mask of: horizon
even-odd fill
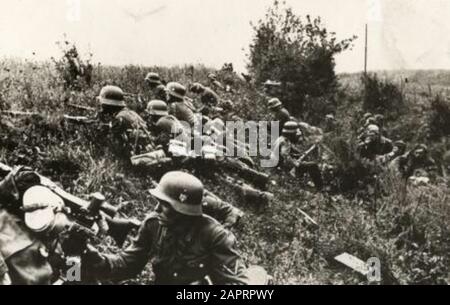
[[[5,0],[5,7],[0,13],[0,35],[7,43],[0,46],[0,58],[15,57],[26,59],[47,60],[61,56],[55,42],[63,40],[66,33],[68,40],[75,43],[81,54],[93,53],[93,62],[109,66],[139,65],[144,66],[163,66],[168,67],[200,64],[217,70],[226,62],[232,62],[238,72],[246,72],[246,55],[253,33],[249,22],[255,22],[262,17],[273,0],[248,0],[243,2],[236,0],[190,0],[181,2],[173,0],[116,0],[112,1],[100,0],[43,0],[38,2],[30,0]],[[446,38],[450,23],[445,13],[450,10],[450,2],[443,0],[424,1],[393,0],[345,0],[339,1],[318,0],[314,2],[303,0],[287,0],[295,13],[302,15],[320,16],[329,30],[337,33],[338,40],[358,35],[354,48],[336,57],[336,72],[340,74],[362,72],[364,64],[364,24],[369,23],[369,44],[368,71],[385,71],[450,70],[450,37]]]

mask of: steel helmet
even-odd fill
[[[369,124],[371,125],[368,125],[366,130],[367,130],[368,133],[379,134],[380,132],[380,130],[378,126],[374,124]]]
[[[205,89],[205,88],[202,84],[198,83],[194,83],[190,88],[190,91],[195,93],[199,93],[204,91]]]
[[[375,116],[374,114],[374,118],[376,122],[380,124],[381,123],[383,123],[384,119],[384,115],[380,114],[376,114]]]
[[[145,80],[146,81],[149,83],[156,84],[161,84],[161,80],[159,74],[154,72],[151,72],[146,75]]]
[[[234,103],[230,100],[225,100],[222,104],[222,108],[225,110],[232,110],[234,105]]]
[[[168,94],[173,97],[177,98],[183,101],[186,93],[186,88],[182,85],[180,83],[174,82],[169,82],[166,87]]]
[[[167,103],[163,101],[159,100],[151,100],[147,105],[146,112],[151,115],[164,116],[168,115],[169,113]]]
[[[217,76],[213,73],[209,73],[208,76],[208,78],[212,80],[216,80],[217,78]]]
[[[281,82],[278,82],[270,80],[266,80],[263,85],[267,87],[271,86],[276,87],[277,87],[281,86]]]
[[[182,126],[180,122],[174,117],[170,115],[168,116],[164,116],[159,119],[156,124],[156,127],[162,132],[171,133],[175,135],[179,135],[182,131]]]
[[[293,121],[289,121],[285,123],[282,130],[282,134],[297,134],[299,131],[299,126],[297,122]]]
[[[368,119],[369,117],[373,117],[373,114],[369,112],[368,112],[363,115],[363,119],[364,121]]]
[[[204,187],[201,181],[193,175],[178,171],[174,171],[164,174],[156,188],[149,190],[152,195],[158,199],[168,203],[176,211],[181,214],[189,216],[200,216],[203,214],[202,207],[202,203]]]
[[[268,108],[270,109],[274,109],[278,107],[282,106],[282,102],[277,98],[273,98],[268,101]]]
[[[97,97],[100,102],[102,105],[106,105],[124,107],[126,106],[124,99],[124,93],[122,89],[116,86],[114,86],[109,85],[103,87],[100,92],[100,95]]]
[[[38,185],[32,187],[25,191],[22,201],[25,214],[24,220],[28,228],[35,232],[41,232],[53,225],[55,219],[55,215],[54,211],[57,209],[61,209],[64,205],[63,199],[46,187]]]

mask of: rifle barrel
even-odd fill
[[[93,107],[92,107],[81,105],[70,103],[66,104],[70,107],[83,110],[90,111],[95,111],[97,110]]]
[[[39,114],[35,112],[31,112],[15,111],[11,111],[7,110],[5,111],[1,111],[2,114],[4,114],[16,116],[28,116],[39,115]]]

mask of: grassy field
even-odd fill
[[[277,284],[368,284],[367,279],[333,261],[334,256],[343,252],[348,252],[364,260],[374,256],[380,258],[382,269],[382,284],[450,284],[450,211],[448,182],[440,178],[432,184],[423,186],[403,185],[384,172],[377,176],[373,185],[367,184],[358,189],[349,188],[344,191],[317,193],[306,188],[297,181],[278,172],[271,172],[275,184],[270,187],[276,198],[266,207],[256,203],[243,203],[231,189],[198,171],[208,188],[245,211],[246,215],[234,230],[246,263],[263,265],[273,276]],[[168,80],[176,80],[186,84],[193,80],[188,67],[159,68],[94,66],[91,86],[79,91],[67,89],[51,63],[4,59],[0,63],[0,109],[38,112],[40,116],[9,118],[16,128],[0,130],[0,161],[10,164],[27,164],[60,183],[69,191],[80,196],[101,190],[112,204],[126,204],[125,211],[128,215],[142,219],[156,204],[146,191],[151,185],[152,173],[137,172],[127,167],[113,156],[104,143],[85,127],[73,127],[62,122],[62,114],[85,114],[68,107],[71,103],[97,107],[95,98],[103,84],[117,84],[129,93],[145,92],[143,78],[148,71],[156,70]],[[386,128],[392,140],[404,139],[410,148],[414,143],[425,142],[432,148],[433,157],[439,162],[443,152],[449,148],[448,138],[430,139],[427,135],[427,120],[432,110],[431,101],[435,93],[444,92],[450,87],[450,73],[441,71],[421,71],[385,74],[401,84],[406,102],[405,110],[395,117],[387,116]],[[356,132],[358,116],[361,112],[361,84],[358,75],[340,75],[341,90],[336,117],[338,122],[336,130],[326,135],[325,142],[334,152],[343,173],[342,180],[351,175],[346,169],[351,166],[351,146]],[[264,102],[251,84],[236,80],[236,92],[225,95],[236,103],[239,115],[247,119],[259,120],[268,118]],[[209,69],[196,66],[194,79],[205,82]],[[147,267],[138,279],[130,283],[149,283],[151,279],[151,268]],[[313,225],[304,218],[299,209],[309,214],[319,225]],[[408,77],[408,83],[399,80]],[[102,247],[110,245],[108,240]]]

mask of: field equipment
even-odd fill
[[[271,193],[266,191],[262,191],[253,187],[253,186],[242,181],[227,175],[223,176],[216,173],[218,180],[228,185],[237,190],[240,196],[245,200],[250,203],[267,204],[273,199],[274,195]]]
[[[4,164],[0,163],[1,171],[8,171],[7,175],[0,183],[0,194],[3,198],[7,198],[8,205],[6,208],[11,208],[16,210],[20,210],[20,204],[19,200],[25,190],[33,186],[40,185],[46,187],[62,199],[65,207],[64,212],[73,223],[72,232],[76,236],[86,242],[91,238],[99,238],[106,234],[112,237],[119,246],[121,247],[126,237],[133,228],[137,228],[140,224],[139,221],[116,217],[119,213],[117,208],[107,203],[103,195],[96,193],[91,195],[91,201],[86,201],[65,191],[49,179],[23,167],[12,168]],[[71,243],[74,246],[70,249],[75,252],[83,251],[83,249],[78,249],[76,243]],[[30,175],[20,175],[26,171]]]

